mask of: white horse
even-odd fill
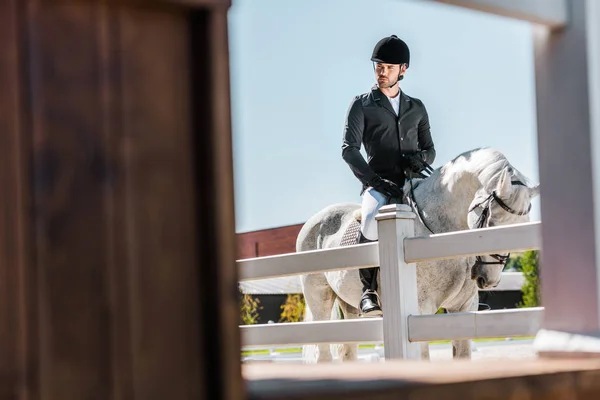
[[[539,185],[529,186],[524,176],[512,166],[500,151],[484,148],[465,152],[435,171],[426,179],[412,179],[413,191],[408,181],[404,188],[404,202],[412,205],[420,216],[415,219],[415,236],[517,223],[529,222],[530,200],[539,194]],[[419,310],[421,314],[432,314],[442,307],[448,312],[477,311],[479,302],[478,288],[490,288],[498,285],[507,255],[488,255],[479,257],[472,257],[417,263],[417,279]],[[358,305],[363,291],[357,269],[305,275],[301,276],[302,288],[306,303],[305,322],[343,318],[350,319],[359,317]],[[298,235],[296,245],[296,252],[338,247],[347,227],[360,218],[360,203],[341,203],[329,206],[312,216],[304,225]],[[324,362],[333,360],[329,345],[305,345],[304,350],[305,362]],[[471,340],[458,340],[452,342],[454,358],[471,358]],[[358,344],[345,344],[339,347],[339,358],[344,361],[357,359]],[[428,343],[422,343],[422,359],[429,359]],[[339,316],[334,307],[336,299],[344,316]],[[383,295],[380,302],[385,303]]]

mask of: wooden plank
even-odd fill
[[[205,335],[196,313],[200,314],[201,273],[198,268],[196,215],[195,166],[192,136],[191,83],[189,21],[186,14],[160,10],[122,7],[116,10],[110,26],[114,30],[117,77],[120,87],[115,89],[119,126],[111,140],[120,163],[119,184],[115,189],[114,246],[128,266],[125,271],[114,271],[115,282],[128,282],[117,295],[127,300],[128,326],[117,326],[123,339],[130,337],[129,360],[135,397],[146,398],[174,397],[188,399],[197,395],[210,397],[201,388],[206,384],[208,371],[203,363],[194,353],[207,357],[207,351],[201,345]]]
[[[352,399],[395,400],[399,399],[422,400],[472,400],[484,398],[491,400],[522,399],[535,400],[600,399],[600,360],[591,359],[539,360],[506,360],[480,360],[476,362],[450,362],[434,363],[415,361],[388,361],[381,363],[358,364],[354,363],[309,365],[276,363],[248,363],[243,366],[243,373],[247,383],[250,400],[280,400],[292,398],[296,400],[347,400]]]
[[[99,12],[88,5],[55,5],[32,2],[28,8],[27,23],[30,35],[27,50],[31,58],[29,77],[32,88],[31,102],[33,110],[33,180],[34,187],[33,210],[35,220],[36,256],[35,268],[39,271],[38,290],[40,361],[40,397],[67,399],[89,397],[91,393],[104,398],[111,398],[111,343],[110,339],[111,315],[108,308],[109,290],[106,267],[108,260],[107,244],[105,188],[111,188],[110,173],[112,157],[104,146],[102,92],[104,83],[103,76],[93,72],[103,70],[100,54],[99,27]]]
[[[33,216],[31,212],[31,186],[29,181],[31,160],[31,119],[27,93],[23,90],[29,66],[26,53],[22,47],[26,38],[22,23],[23,14],[22,3],[16,0],[0,2],[0,200],[0,278],[0,399],[28,398],[33,400],[39,398],[39,361],[37,329],[38,324],[37,291],[37,269],[32,267],[35,256],[34,238],[31,231],[33,227]]]
[[[137,9],[115,9],[85,4],[43,3],[30,8],[31,39],[29,51],[36,67],[31,71],[34,88],[34,177],[36,184],[35,211],[40,293],[41,386],[46,396],[61,398],[84,398],[92,395],[106,398],[152,397],[156,395],[189,398],[199,393],[198,347],[197,290],[192,188],[193,180],[189,138],[188,76],[181,73],[181,65],[188,65],[187,24],[183,15]],[[157,53],[163,55],[161,65],[154,62]],[[179,268],[167,270],[173,263]],[[178,182],[167,177],[178,176]],[[156,218],[168,214],[168,219]]]
[[[110,2],[4,1],[0,6],[0,227],[0,399],[131,399],[135,398],[240,399],[244,393],[239,366],[238,314],[236,275],[229,116],[228,67],[226,8],[215,14],[203,10],[189,14],[189,7],[129,7]],[[209,220],[198,217],[197,209],[211,216]],[[203,313],[201,308],[219,309],[219,313]]]
[[[242,338],[242,347],[247,348],[269,346],[310,344],[379,342],[383,342],[383,323],[382,318],[366,318],[364,319],[340,320],[267,324],[240,326]]]
[[[457,313],[422,315],[412,315],[408,317],[409,333],[409,339],[414,342],[421,342],[439,340],[451,340],[485,338],[527,336],[535,335],[540,328],[544,312],[543,306],[534,308],[495,310]]]
[[[558,29],[564,27],[569,21],[568,5],[568,0],[529,0],[525,1],[521,0],[431,0],[437,2],[459,6],[488,13],[526,21],[546,26],[552,29]]]
[[[225,9],[229,8],[232,4],[232,0],[152,0],[158,3],[166,3],[172,5],[185,6],[197,8],[216,8]],[[129,0],[132,1],[136,1],[140,3],[147,3],[147,0]]]
[[[232,3],[231,0],[103,0],[105,4],[109,4],[112,6],[126,6],[143,7],[147,9],[151,7],[162,6],[174,7],[180,9],[184,8],[191,9],[226,9],[230,7]],[[86,3],[90,4],[97,3],[99,0],[36,0],[37,2],[44,3],[64,3],[68,2],[73,3]]]
[[[481,254],[502,253],[539,249],[541,241],[541,221],[527,223],[454,232],[409,238],[404,239],[406,263],[470,256]]]
[[[219,7],[211,12],[195,12],[191,17],[193,59],[191,69],[194,73],[193,107],[196,172],[196,197],[199,236],[197,245],[200,259],[200,317],[205,340],[203,347],[206,352],[203,361],[205,366],[208,398],[234,400],[243,398],[245,384],[242,379],[240,368],[240,355],[241,341],[238,327],[240,316],[236,249],[232,147],[232,137],[230,109],[229,51],[227,9]]]
[[[307,251],[303,252],[238,260],[237,264],[239,271],[239,280],[244,281],[302,274],[370,267],[379,265],[378,243],[374,242],[337,248]]]

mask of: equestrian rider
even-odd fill
[[[429,164],[433,163],[436,153],[431,135],[427,111],[422,101],[406,94],[400,90],[399,81],[403,79],[410,62],[410,53],[407,44],[395,35],[391,35],[380,40],[374,48],[371,59],[373,63],[377,84],[368,92],[354,97],[347,112],[343,137],[342,156],[355,176],[362,184],[362,216],[360,230],[358,236],[358,243],[376,241],[378,237],[375,215],[383,204],[403,203],[403,187],[407,174],[420,173],[424,168],[423,161]],[[377,275],[378,267],[359,269],[363,292],[359,307],[363,316],[381,316],[382,312],[377,291]],[[361,145],[364,145],[368,162],[360,154]]]

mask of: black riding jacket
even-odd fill
[[[342,145],[342,156],[356,177],[361,181],[364,190],[372,179],[378,175],[383,178],[389,179],[402,187],[405,181],[404,166],[401,154],[413,154],[419,152],[428,164],[432,164],[435,158],[436,153],[433,141],[431,137],[428,115],[424,104],[418,99],[407,95],[401,91],[399,117],[395,113],[389,100],[375,85],[370,92],[355,96],[347,112]],[[366,148],[367,161],[360,152],[361,144]]]

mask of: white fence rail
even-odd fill
[[[407,237],[404,242],[405,250],[405,262],[410,263],[431,260],[436,260],[495,253],[505,253],[515,251],[522,251],[539,248],[541,241],[541,222],[530,222],[532,223],[517,224],[457,232],[439,234],[423,237]]]
[[[412,315],[408,317],[409,333],[409,340],[421,342],[440,340],[449,340],[472,339],[502,337],[530,336],[536,334],[540,328],[544,311],[542,307],[537,308],[515,309],[469,312],[448,314]]]
[[[239,282],[240,290],[245,294],[257,295],[274,294],[298,294],[302,293],[300,278],[298,275],[290,275],[286,276],[257,279],[246,279]],[[502,277],[500,283],[494,288],[479,289],[480,292],[495,291],[493,292],[514,291],[520,291],[524,284],[525,280],[524,276],[522,272],[509,271],[502,273]],[[377,245],[377,243],[373,243],[369,245]]]
[[[380,266],[382,296],[386,299],[383,303],[384,318],[241,326],[243,347],[288,345],[293,344],[384,342],[385,358],[420,358],[419,342],[432,340],[522,336],[534,335],[540,327],[543,308],[475,312],[448,314],[418,315],[415,261],[419,261],[461,257],[467,255],[479,255],[536,249],[540,247],[540,222],[488,228],[419,237],[414,237],[414,215],[406,205],[390,205],[381,207],[378,219],[379,242],[331,249],[255,258],[238,261],[240,281],[247,281],[320,272]]]
[[[238,261],[239,281],[246,281],[302,274],[373,267],[379,265],[378,243],[367,243],[338,248],[308,251],[304,252],[253,258]]]
[[[477,339],[505,337],[531,336],[536,334],[540,328],[544,310],[541,306],[535,308],[482,311],[446,314],[410,315],[407,321],[410,342],[423,342],[443,340]],[[369,318],[367,319],[287,323],[241,326],[241,333],[244,348],[296,345],[301,345],[306,343],[321,344],[346,343],[378,343],[384,341],[383,318]]]
[[[382,318],[368,318],[347,320],[286,323],[241,326],[241,335],[244,348],[289,345],[299,345],[307,343],[316,344],[345,343],[372,343],[383,342],[383,327]]]

